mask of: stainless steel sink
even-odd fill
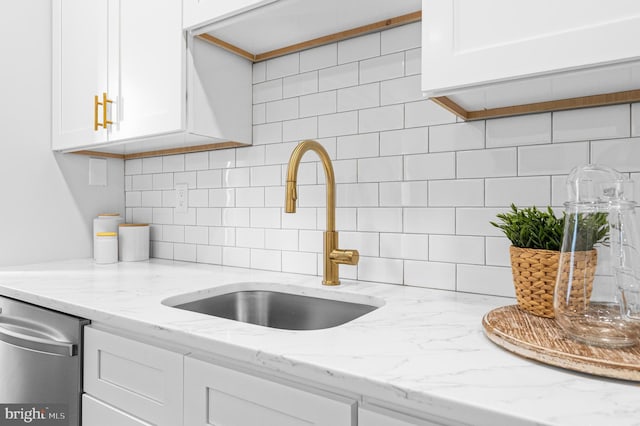
[[[185,303],[173,304],[168,300],[162,302],[176,308],[243,322],[273,328],[291,330],[315,330],[333,327],[344,324],[378,308],[378,306],[362,303],[330,299],[263,289],[252,290],[239,290],[202,298]]]

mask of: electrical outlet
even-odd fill
[[[183,183],[183,184],[175,184],[176,204],[176,213],[187,213],[188,205],[188,185]]]

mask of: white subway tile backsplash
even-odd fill
[[[253,103],[262,103],[282,99],[283,95],[283,82],[281,78],[276,80],[268,81],[253,85]]]
[[[435,289],[448,290],[455,290],[456,278],[456,266],[452,263],[431,262],[406,260],[404,263],[404,284],[408,285]]]
[[[172,155],[160,157],[162,158],[162,172],[180,172],[185,171],[185,157],[182,153],[182,155]]]
[[[381,182],[398,181],[402,180],[402,157],[400,156],[390,157],[368,158],[358,160],[358,182]]]
[[[254,145],[269,144],[282,142],[283,133],[282,126],[282,122],[276,122],[259,125],[253,125],[253,141]]]
[[[426,207],[428,204],[428,181],[414,181],[412,182],[382,182],[379,186],[379,200],[380,206],[387,207]]]
[[[337,110],[337,96],[336,91],[328,91],[299,97],[299,113],[300,117],[308,117],[335,113]]]
[[[222,170],[215,170],[198,171],[196,177],[197,175],[197,188],[218,188],[222,186]]]
[[[591,162],[608,166],[613,168],[620,172],[627,172],[638,171],[640,168],[640,138],[627,138],[629,139],[610,140],[591,142]]]
[[[474,179],[468,179],[464,180],[451,180],[429,181],[429,206],[445,207],[450,206],[465,207],[482,206],[484,203],[484,185],[482,180]]]
[[[209,243],[209,228],[201,226],[184,226],[184,242],[191,244],[203,244],[205,245]]]
[[[210,152],[209,155],[210,169],[216,169],[231,168],[236,167],[236,150],[232,149],[226,149],[224,150],[215,150]]]
[[[490,224],[490,221],[499,222],[495,215],[499,213],[504,213],[509,210],[505,208],[456,208],[456,234],[461,235],[492,236],[499,236],[503,235],[502,231]]]
[[[455,178],[456,169],[456,162],[455,153],[450,152],[446,153],[421,154],[411,155],[404,156],[404,179],[409,181],[414,180],[426,180],[449,179]]]
[[[132,175],[132,190],[149,190],[153,189],[153,179],[152,175]]]
[[[413,75],[421,73],[421,63],[422,65],[421,56],[421,48],[413,49],[405,52],[405,75]]]
[[[384,81],[380,83],[380,99],[381,105],[385,105],[403,103],[422,100],[423,98],[421,88],[421,75],[413,75],[411,76]]]
[[[282,56],[266,61],[266,79],[271,80],[299,73],[299,54],[296,53],[288,55]]]
[[[414,48],[419,48],[421,45],[421,22],[416,22],[391,29],[381,33],[381,54],[385,54],[402,51]]]
[[[195,153],[190,153],[185,155],[185,170],[205,170],[209,168],[209,152],[197,152]]]
[[[381,282],[393,284],[403,284],[403,261],[396,259],[389,259],[374,257],[361,257],[357,269],[357,276],[359,280]]]
[[[262,103],[262,104],[253,105],[252,117],[252,121],[253,125],[261,124],[265,124],[266,122],[266,103]]]
[[[628,104],[553,112],[553,142],[581,141],[599,139],[609,139],[630,136],[630,107]]]
[[[380,55],[380,32],[371,34],[342,41],[337,43],[338,64],[342,64],[357,61],[368,58],[375,57]]]
[[[513,203],[519,206],[529,206],[533,205],[545,207],[550,204],[550,195],[551,191],[550,182],[550,177],[546,176],[528,177],[506,178],[486,179],[485,185],[486,189],[486,195],[485,206],[506,207]]]
[[[436,126],[430,127],[429,144],[429,148],[431,152],[444,151],[451,151],[481,149],[485,147],[485,121],[477,121]]]
[[[206,245],[198,245],[196,248],[196,262],[200,263],[211,264],[222,264],[222,248],[218,246]]]
[[[403,224],[404,222],[403,232],[407,233],[436,234],[455,234],[455,209],[451,208],[405,208],[403,212]]]
[[[283,122],[283,141],[300,141],[306,139],[316,139],[318,135],[318,120],[315,116],[313,117],[305,118]]]
[[[251,249],[251,260],[250,267],[255,269],[277,271],[281,271],[281,251],[273,250]]]
[[[502,149],[494,149],[467,151],[458,152],[456,164],[458,178],[502,177],[505,176],[516,176],[518,168],[516,163],[517,153],[516,148],[504,148]],[[522,154],[517,159],[522,161]]]
[[[236,150],[236,167],[251,167],[264,165],[265,161],[265,146],[252,146],[250,147],[245,147]]]
[[[485,241],[486,253],[486,264],[493,266],[504,266],[511,267],[510,259],[509,248],[511,246],[511,242],[505,237],[486,237]]]
[[[266,79],[266,62],[262,61],[264,62],[258,62],[253,64],[252,70],[253,80],[253,84],[264,82]]]
[[[236,247],[257,248],[265,248],[265,230],[258,228],[236,228]]]
[[[468,236],[438,235],[429,235],[429,260],[434,261],[469,264],[484,264],[485,253],[484,252],[484,237]]]
[[[337,43],[317,47],[300,52],[300,72],[303,72],[325,68],[337,65]]]
[[[275,250],[298,251],[298,242],[299,230],[273,229],[265,229],[265,248]]]
[[[295,75],[284,78],[283,83],[283,94],[284,98],[289,98],[314,93],[318,91],[318,80],[319,82],[318,72],[315,71],[302,74]]]
[[[466,265],[462,264],[457,266],[457,285],[456,290],[464,292],[485,294],[509,297],[515,297],[515,293],[511,273],[511,268],[503,267],[486,266]]]
[[[363,85],[340,89],[337,92],[337,111],[341,112],[366,108],[376,107],[380,105],[380,87],[379,83],[373,83],[371,84]]]
[[[365,232],[402,232],[402,208],[357,208],[357,230]]]
[[[221,226],[222,221],[221,218],[221,208],[196,208],[196,224],[199,226]]]
[[[369,134],[364,134],[349,136],[337,137],[337,158],[341,159],[345,159],[369,157],[377,157],[379,154],[379,133],[367,133]]]
[[[287,99],[279,100],[266,103],[266,121],[269,122],[280,121],[294,119],[298,118],[298,98],[289,98]]]
[[[285,272],[303,274],[311,274],[315,275],[318,273],[317,262],[317,255],[314,253],[310,253],[290,251],[282,251],[282,271]]]
[[[363,133],[399,129],[404,128],[404,105],[393,105],[384,107],[365,109],[359,111],[359,131]]]
[[[551,143],[551,113],[538,114],[519,116],[489,120],[486,123],[486,142],[487,148],[516,146],[538,144],[546,144]]]
[[[396,53],[365,60],[360,63],[360,84],[364,84],[379,81],[396,78],[404,76],[404,53]]]
[[[394,155],[424,153],[428,152],[428,127],[415,128],[380,132],[380,156]]]
[[[163,157],[148,157],[142,159],[142,173],[144,174],[157,173],[162,172]]]
[[[446,110],[432,101],[427,99],[422,101],[412,102],[405,104],[405,127],[409,128],[414,127],[431,126],[456,122],[456,116],[452,113]]]
[[[569,143],[523,147],[518,148],[518,175],[522,176],[533,175],[545,175],[568,174],[575,166],[589,164],[589,146],[588,142],[579,142],[577,143]]]
[[[428,260],[428,235],[414,234],[392,234],[382,233],[380,236],[380,257],[403,259],[420,260]]]
[[[378,185],[374,183],[359,183],[357,184],[338,184],[336,191],[336,205],[339,207],[363,207],[378,206]]]
[[[253,65],[253,146],[125,161],[125,212],[127,221],[152,224],[152,257],[309,274],[323,273],[323,232],[326,226],[326,197],[325,172],[315,153],[306,154],[298,171],[298,213],[284,214],[284,185],[289,157],[300,139],[316,139],[326,148],[332,161],[336,179],[336,227],[341,233],[341,246],[359,249],[362,257],[359,266],[341,268],[341,279],[359,279],[418,286],[512,296],[508,239],[488,223],[511,204],[545,206],[550,203],[561,213],[567,172],[577,163],[592,161],[610,165],[640,181],[640,103],[467,122],[422,96],[420,84],[420,22],[299,52]],[[186,183],[190,189],[187,213],[176,213],[175,184]]]
[[[328,137],[354,134],[358,133],[358,111],[352,111],[350,112],[345,112],[320,116],[318,118],[318,136],[323,138]]]

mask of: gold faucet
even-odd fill
[[[358,250],[344,250],[338,248],[338,234],[335,230],[335,180],[333,168],[328,154],[322,145],[315,141],[305,140],[298,144],[292,153],[288,164],[285,205],[285,212],[290,213],[295,213],[297,196],[296,190],[298,169],[302,156],[309,150],[315,151],[320,158],[324,168],[326,180],[326,230],[324,234],[323,262],[324,270],[322,284],[327,285],[339,285],[339,264],[357,265],[359,258]]]

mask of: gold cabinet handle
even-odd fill
[[[107,97],[107,93],[103,91],[103,103],[102,101],[103,109],[103,126],[106,130],[108,124],[113,124],[113,122],[109,120],[108,119],[108,109],[107,104],[111,104],[113,100],[109,100]]]
[[[98,121],[98,109],[101,104],[98,100],[98,96],[96,94],[94,97],[94,131],[97,131],[99,126],[101,126],[101,125]]]

